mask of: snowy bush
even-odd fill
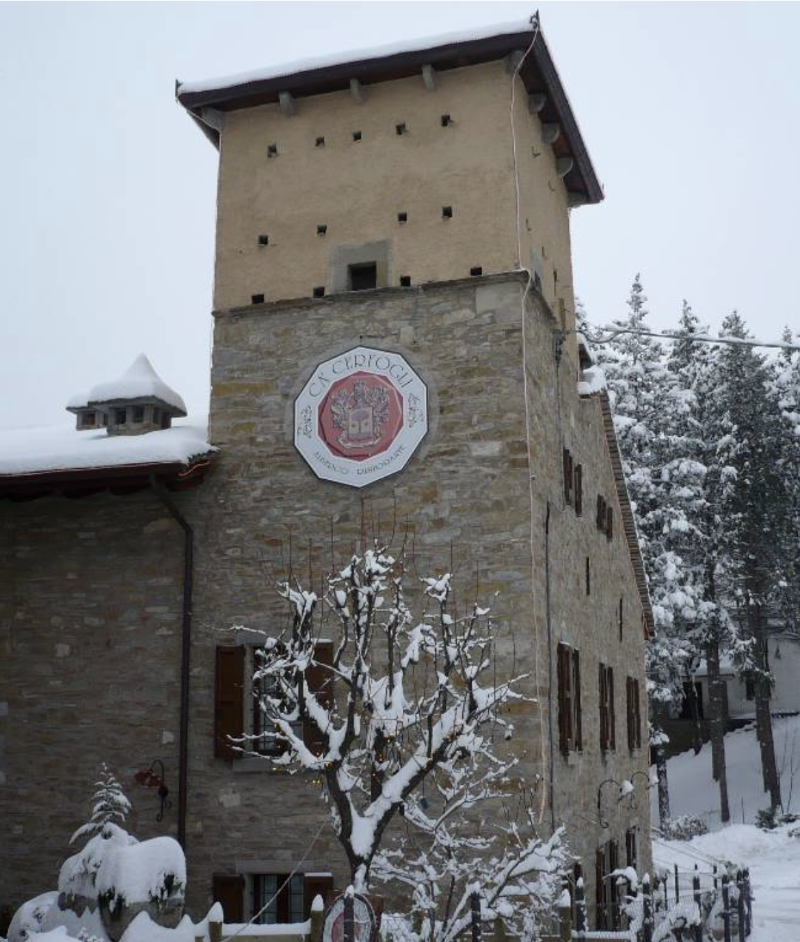
[[[504,815],[501,797],[518,793],[511,778],[516,760],[499,756],[494,740],[510,737],[513,729],[500,713],[503,707],[526,698],[514,688],[521,678],[500,680],[497,675],[495,627],[487,609],[475,604],[460,618],[453,611],[450,574],[420,580],[426,609],[415,618],[405,601],[403,564],[378,547],[352,559],[344,570],[330,578],[322,605],[315,594],[285,582],[279,590],[290,605],[293,623],[279,636],[266,639],[263,658],[254,675],[266,727],[285,748],[281,755],[264,759],[290,769],[317,772],[323,781],[335,831],[349,862],[355,890],[366,892],[374,864],[376,879],[412,888],[414,913],[425,913],[428,939],[451,939],[469,920],[469,891],[481,891],[486,920],[499,919],[524,931],[523,910],[532,917],[538,903],[550,898],[564,854],[558,833],[546,842],[537,837],[530,796],[522,796],[522,824]],[[318,609],[333,613],[336,627],[332,660],[319,655]],[[382,850],[388,827],[402,817],[414,837]],[[479,827],[478,805],[493,801],[494,831]],[[325,683],[311,683],[311,672],[325,675]],[[303,736],[302,728],[313,731],[313,745]],[[470,817],[473,823],[464,834],[460,829]]]
[[[182,917],[186,873],[185,858],[180,845],[171,837],[160,837],[140,842],[122,827],[131,806],[113,774],[103,765],[93,798],[91,818],[74,833],[72,841],[85,837],[89,838],[83,848],[64,862],[59,873],[57,893],[46,894],[22,906],[12,921],[8,942],[26,942],[33,931],[68,930],[72,935],[89,940],[92,934],[118,941],[134,918],[143,913],[160,926],[176,926]]]
[[[675,840],[686,841],[690,840],[694,837],[708,833],[708,827],[705,821],[701,818],[695,815],[688,814],[677,817],[671,819],[662,825],[661,830],[664,837],[669,840]]]

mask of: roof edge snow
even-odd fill
[[[279,102],[282,93],[297,99],[349,89],[352,79],[367,85],[420,75],[424,65],[442,71],[500,60],[513,53],[527,50],[535,36],[530,22],[520,22],[422,39],[401,41],[387,46],[327,56],[205,81],[176,82],[175,97],[217,147],[220,139],[219,122],[213,120],[214,112],[225,112]],[[543,33],[540,27],[536,40],[519,73],[529,95],[544,96],[544,105],[536,110],[543,123],[559,124],[562,133],[553,145],[557,157],[573,157],[573,166],[564,179],[567,189],[576,196],[573,205],[601,202],[604,194]]]

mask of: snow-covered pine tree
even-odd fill
[[[70,844],[82,837],[88,837],[122,827],[131,809],[130,803],[124,793],[120,784],[106,763],[101,763],[99,777],[95,785],[96,790],[92,798],[92,810],[90,820],[76,830],[71,839]]]
[[[720,667],[722,653],[728,651],[731,640],[731,625],[717,588],[718,577],[724,566],[725,521],[719,512],[719,504],[724,498],[734,473],[726,461],[728,439],[714,424],[713,397],[715,393],[715,353],[709,346],[693,341],[692,336],[708,334],[685,300],[677,332],[687,339],[675,341],[667,364],[684,399],[685,409],[676,424],[682,463],[691,469],[692,480],[686,493],[689,525],[681,536],[679,550],[685,577],[694,589],[693,613],[683,626],[692,652],[687,688],[694,702],[694,672],[701,657],[705,658],[709,691],[708,709],[712,750],[713,777],[719,786],[721,819],[726,822],[730,817],[724,740],[727,702]]]
[[[475,604],[465,617],[456,617],[451,604],[451,580],[449,575],[422,580],[427,609],[415,618],[405,602],[403,559],[396,560],[379,547],[356,557],[329,581],[322,605],[313,592],[284,583],[279,590],[291,607],[292,623],[280,636],[266,640],[263,658],[253,675],[269,733],[285,745],[284,754],[265,760],[292,769],[316,772],[324,784],[334,829],[350,864],[352,884],[359,892],[368,889],[372,866],[380,852],[380,878],[415,880],[423,863],[421,856],[381,852],[388,825],[404,816],[430,841],[431,867],[441,864],[438,854],[455,815],[510,787],[514,757],[504,757],[501,742],[513,729],[501,715],[510,702],[525,699],[516,688],[521,678],[498,680],[495,648],[496,633],[488,610]],[[487,839],[467,840],[456,855],[459,875],[472,865],[471,889],[481,889],[494,914],[514,926],[523,911],[534,914],[563,858],[558,835],[542,841],[533,828],[515,830],[512,841],[500,841],[475,869],[478,845]],[[428,912],[432,941],[451,938],[454,927],[461,927],[466,899],[461,891],[448,905],[449,893],[437,893],[430,879],[417,897]],[[335,635],[332,660],[319,655],[319,621],[322,607],[334,614]],[[324,685],[311,680],[311,671],[324,672]],[[448,831],[433,823],[443,815]],[[304,737],[300,725],[314,735]]]
[[[784,425],[775,386],[774,366],[765,357],[746,345],[725,345],[717,352],[713,401],[720,433],[720,447],[729,450],[728,460],[735,473],[719,511],[725,523],[724,542],[727,567],[725,589],[729,606],[736,607],[741,629],[749,636],[750,644],[737,647],[738,666],[754,682],[757,732],[761,751],[763,782],[773,808],[781,807],[780,781],[776,764],[770,708],[772,681],[767,654],[770,609],[775,606],[785,569],[783,557],[786,547],[782,536],[786,533],[790,511],[781,471]],[[723,321],[722,335],[744,339],[750,336],[743,318],[735,311]]]
[[[648,685],[651,707],[651,741],[658,769],[660,818],[665,825],[670,814],[662,721],[682,701],[684,667],[690,663],[694,654],[684,626],[693,619],[696,609],[696,588],[686,572],[678,549],[692,529],[688,512],[697,497],[698,480],[702,477],[703,467],[686,459],[682,452],[686,430],[682,428],[688,408],[686,393],[666,366],[664,351],[659,341],[638,332],[648,329],[646,299],[640,277],[637,273],[628,299],[628,317],[614,322],[614,326],[631,332],[620,334],[611,345],[596,352],[596,359],[605,373],[628,487],[631,498],[654,610],[656,635],[647,648]]]

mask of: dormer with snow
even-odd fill
[[[183,398],[160,378],[145,355],[140,354],[125,373],[118,380],[97,384],[87,394],[72,396],[66,408],[78,417],[76,425],[78,431],[106,429],[108,435],[138,435],[170,428],[174,417],[186,417],[187,413]]]

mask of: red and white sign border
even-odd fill
[[[358,346],[319,363],[296,399],[294,409],[294,445],[318,478],[353,487],[361,488],[398,472],[404,468],[426,435],[428,428],[428,387],[403,356],[395,352],[368,347]],[[372,458],[360,461],[333,454],[319,433],[319,408],[332,384],[357,372],[373,373],[385,378],[399,391],[403,399],[403,425],[388,449]]]

